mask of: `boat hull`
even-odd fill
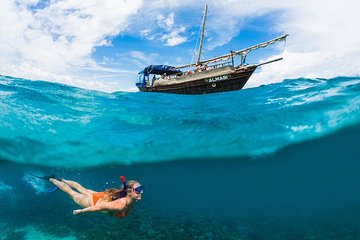
[[[205,94],[221,92],[232,91],[238,90],[242,89],[255,70],[256,70],[257,66],[252,66],[240,70],[242,71],[236,71],[228,74],[215,77],[209,77],[201,78],[191,81],[179,83],[175,83],[170,85],[159,86],[143,87],[139,87],[139,90],[143,92],[158,92],[178,94]]]

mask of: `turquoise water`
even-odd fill
[[[360,239],[360,174],[360,146],[358,140],[360,136],[360,77],[341,77],[330,79],[295,79],[234,92],[195,96],[147,93],[130,93],[118,92],[110,94],[46,82],[0,76],[0,212],[0,225],[1,239],[257,239]],[[72,210],[77,207],[61,192],[49,194],[42,192],[42,183],[35,183],[26,178],[29,172],[41,174],[55,173],[59,176],[75,180],[95,190],[119,186],[118,175],[124,175],[129,179],[136,179],[146,186],[146,192],[132,214],[119,220],[98,213],[73,217]]]

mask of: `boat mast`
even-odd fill
[[[200,59],[201,55],[202,48],[204,35],[204,31],[206,19],[207,11],[207,3],[205,6],[203,19],[202,26],[202,31],[201,35],[200,44],[196,65],[197,66],[201,65]]]

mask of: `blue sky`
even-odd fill
[[[205,1],[174,0],[168,1],[120,0],[3,0],[0,3],[0,74],[31,79],[38,79],[109,92],[118,91],[135,91],[134,84],[138,71],[150,64],[183,65],[191,62],[199,31]],[[230,0],[218,1],[206,1],[209,8],[202,59],[209,58],[271,39],[286,33],[290,34],[284,53],[281,44],[265,50],[258,50],[247,57],[250,63],[278,57],[282,53],[284,60],[261,68],[253,76],[247,86],[254,87],[263,84],[281,81],[285,78],[310,77],[333,77],[341,75],[358,75],[360,66],[359,53],[360,34],[357,30],[359,21],[358,13],[359,5],[355,0],[335,1],[326,1],[294,0],[286,2],[271,0]]]

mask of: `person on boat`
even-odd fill
[[[168,79],[169,78],[167,74],[165,73],[163,74],[162,75],[163,80],[164,79]]]
[[[139,182],[132,180],[126,182],[123,176],[119,177],[124,185],[119,189],[111,188],[113,189],[107,189],[102,192],[97,192],[90,189],[85,188],[77,182],[63,179],[59,180],[52,176],[47,179],[51,182],[61,190],[69,195],[70,198],[77,204],[83,208],[72,211],[74,215],[76,215],[91,212],[107,212],[111,215],[117,217],[123,217],[129,213],[135,202],[141,200],[142,193],[144,192],[144,188]]]
[[[206,64],[202,66],[202,71],[204,71],[208,70],[208,65]]]

